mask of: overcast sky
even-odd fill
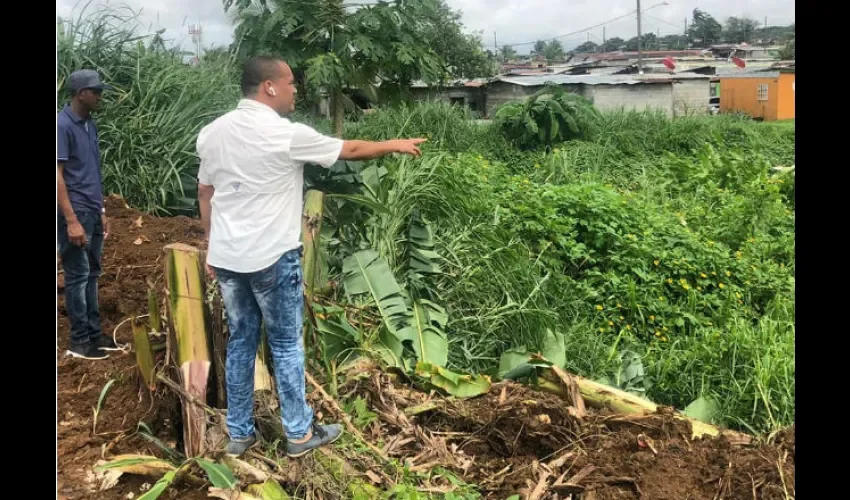
[[[636,35],[636,17],[628,14],[637,8],[635,1],[621,0],[447,0],[451,7],[462,12],[462,20],[468,31],[483,31],[482,38],[488,48],[493,48],[495,31],[497,45],[513,45],[521,53],[527,52],[531,45],[515,45],[583,30],[621,16],[625,17],[605,25],[605,36],[628,39]],[[220,0],[93,0],[93,5],[103,3],[112,6],[127,6],[138,12],[142,27],[154,30],[164,28],[166,38],[187,48],[192,47],[188,29],[188,24],[201,23],[203,27],[203,46],[227,46],[232,40],[233,28]],[[766,16],[768,25],[787,25],[795,21],[795,0],[667,0],[667,5],[659,5],[663,0],[643,0],[641,8],[645,11],[642,21],[643,31],[663,35],[683,33],[685,18],[691,19],[693,9],[698,8],[709,13],[722,23],[730,16],[750,17],[763,24]],[[600,44],[603,36],[603,26],[588,31],[559,38],[568,50],[589,39]],[[86,0],[57,0],[57,16],[67,17],[79,11]]]

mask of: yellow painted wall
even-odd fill
[[[779,76],[778,88],[779,86],[778,99],[779,97],[777,119],[782,120],[795,118],[795,73],[784,73]]]
[[[765,120],[776,120],[778,113],[779,91],[779,83],[778,78],[721,78],[720,83],[721,90],[720,95],[720,112],[741,112],[746,113],[756,118],[761,118]],[[759,102],[757,93],[759,84],[768,84],[768,100]]]

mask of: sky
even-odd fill
[[[579,32],[559,39],[567,50],[589,40],[601,44],[603,36],[629,39],[637,34],[636,16],[630,13],[636,9],[636,2],[625,0],[447,0],[448,5],[462,13],[462,21],[468,32],[480,31],[486,48],[493,48],[495,42],[496,46],[511,45],[520,53],[527,53],[537,39],[550,39],[559,35]],[[88,2],[90,11],[95,5],[103,4],[115,7],[128,7],[137,13],[141,29],[165,29],[164,38],[187,49],[193,47],[188,30],[188,25],[200,23],[203,29],[203,47],[220,47],[229,45],[232,41],[233,27],[219,0],[57,0],[57,16],[63,17],[76,16]],[[768,25],[788,25],[795,21],[795,1],[791,0],[668,0],[664,6],[661,0],[643,0],[641,7],[643,12],[642,31],[666,35],[683,33],[686,18],[691,21],[693,8],[700,8],[722,23],[730,16],[749,17],[763,24],[766,17]],[[602,26],[585,31],[589,27],[605,23],[621,16],[626,16]]]

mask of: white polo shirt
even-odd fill
[[[200,131],[196,145],[200,160],[198,182],[215,187],[211,203],[211,224],[207,263],[212,266],[245,273],[258,271],[269,267],[286,252],[300,246],[303,197],[303,165],[308,162],[330,167],[338,160],[343,144],[342,140],[323,135],[307,125],[294,123],[278,115],[272,108],[251,99],[242,99],[234,110],[218,118]]]

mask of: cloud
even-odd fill
[[[492,48],[494,31],[497,45],[511,45],[575,33],[558,39],[569,49],[590,39],[600,44],[603,36],[628,39],[636,35],[636,18],[631,12],[636,9],[636,2],[624,0],[446,0],[453,9],[462,11],[464,24],[469,31],[481,31],[484,45]],[[114,6],[126,5],[135,10],[141,10],[139,19],[142,27],[154,30],[164,28],[166,38],[188,49],[192,47],[188,24],[201,23],[204,31],[203,46],[225,46],[232,42],[233,28],[220,0],[126,0],[122,3],[99,1]],[[766,16],[769,25],[787,25],[795,21],[795,2],[791,0],[752,0],[748,2],[737,0],[667,0],[668,5],[658,5],[662,0],[643,0],[641,7],[646,12],[642,20],[643,31],[666,35],[683,33],[686,18],[690,21],[693,9],[698,8],[710,14],[722,23],[730,16],[750,17],[763,24]],[[57,16],[68,16],[76,5],[74,0],[57,0]],[[589,27],[603,23],[619,16],[626,16],[608,24],[585,31]],[[528,44],[515,47],[520,52],[526,52],[533,45]]]

